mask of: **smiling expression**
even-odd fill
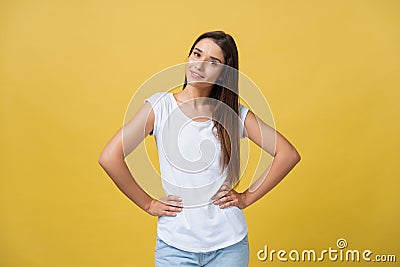
[[[197,43],[194,48],[192,52],[189,56],[187,62],[186,71],[187,83],[209,83],[213,84],[217,79],[222,69],[224,62],[224,55],[222,50],[212,39],[208,38],[204,38]]]

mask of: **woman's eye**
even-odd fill
[[[215,65],[219,64],[215,61],[211,61],[210,64]]]
[[[196,52],[194,52],[194,54],[196,57],[200,56],[200,54]]]

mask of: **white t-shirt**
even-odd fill
[[[175,217],[164,216],[158,217],[157,234],[164,242],[179,249],[194,252],[206,252],[216,250],[236,243],[245,237],[248,230],[243,211],[235,206],[222,209],[217,205],[213,204],[210,198],[218,191],[225,179],[225,171],[221,175],[220,162],[220,144],[211,120],[199,122],[193,120],[186,115],[178,105],[172,93],[166,92],[159,92],[144,100],[151,104],[155,115],[155,119],[152,133],[155,137],[158,151],[163,188],[166,195],[173,195],[181,197],[184,207]],[[244,138],[244,119],[249,109],[239,104],[239,111],[241,138]]]

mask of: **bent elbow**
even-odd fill
[[[118,164],[124,161],[124,159],[123,152],[115,149],[106,147],[102,152],[99,157],[98,159],[98,163],[105,169],[109,167],[111,167],[116,164]]]
[[[292,155],[292,159],[296,165],[301,159],[301,157],[297,150],[293,148]]]
[[[107,160],[106,161],[105,157],[101,154],[99,158],[98,159],[98,164],[102,167],[104,167],[105,164]]]
[[[108,162],[110,162],[110,157],[109,152],[108,154],[106,150],[103,150],[98,159],[98,162],[100,166],[104,168],[106,167]]]

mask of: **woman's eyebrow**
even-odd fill
[[[209,57],[212,59],[217,60],[221,63],[223,62],[219,59],[215,57],[211,56]],[[202,50],[196,47],[194,49],[199,51],[200,52],[204,52]]]

